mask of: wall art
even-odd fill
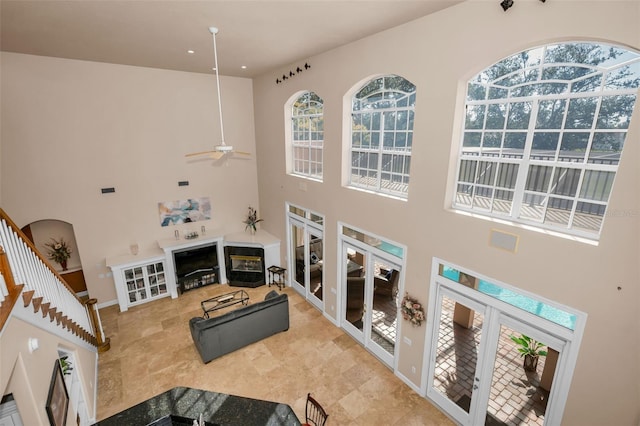
[[[209,197],[203,197],[184,200],[165,202],[159,202],[158,207],[160,219],[160,223],[162,227],[200,221],[209,220],[211,217],[211,205]]]

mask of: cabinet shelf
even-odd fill
[[[165,275],[165,257],[157,257],[143,260],[136,264],[114,265],[109,265],[114,273],[114,279],[120,307],[120,311],[126,311],[129,307],[144,303],[163,297],[170,295],[168,290],[167,279]]]

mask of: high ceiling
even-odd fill
[[[88,0],[58,1],[0,0],[0,30],[1,50],[38,55],[205,73],[210,73],[214,62],[210,26],[218,27],[217,44],[221,75],[252,77],[302,61],[314,55],[459,3],[464,0],[358,0],[348,1],[326,0],[290,0],[286,1],[254,0],[163,1],[155,0],[131,1],[104,0],[100,1]]]

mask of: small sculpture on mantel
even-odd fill
[[[257,210],[250,206],[248,208],[248,213],[247,217],[243,223],[245,223],[245,231],[248,229],[252,235],[256,233],[257,229],[256,224],[263,221],[263,219],[258,219],[257,216]]]

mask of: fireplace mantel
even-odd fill
[[[130,254],[106,258],[106,265],[111,268],[114,273],[114,282],[118,296],[118,302],[122,311],[127,310],[128,305],[124,272],[126,268],[141,267],[145,268],[158,262],[163,262],[164,276],[166,284],[166,293],[161,294],[160,297],[167,296],[174,298],[178,297],[178,292],[174,257],[174,253],[193,248],[215,245],[219,266],[219,282],[224,284],[228,282],[226,271],[224,248],[228,246],[241,247],[258,247],[264,249],[264,268],[274,265],[280,265],[280,240],[274,236],[263,230],[258,230],[254,235],[246,232],[233,233],[224,235],[220,234],[202,235],[193,239],[183,239],[168,238],[157,241],[158,248],[136,255]],[[154,300],[153,298],[145,298],[144,302]],[[138,305],[143,300],[133,302]]]
[[[247,232],[232,233],[224,235],[220,234],[202,235],[193,239],[182,239],[169,238],[156,241],[165,254],[166,260],[167,279],[171,295],[174,298],[178,296],[178,292],[173,252],[215,244],[217,249],[219,268],[219,279],[220,283],[228,283],[227,270],[225,259],[224,247],[228,246],[243,247],[259,247],[264,249],[265,257],[265,268],[274,265],[280,265],[280,240],[274,236],[263,230],[258,230],[254,235]]]
[[[220,235],[214,235],[212,236],[201,236],[191,239],[177,239],[173,238],[158,240],[158,246],[164,251],[166,259],[166,267],[169,285],[171,289],[171,293],[174,298],[178,296],[178,287],[176,273],[176,269],[174,261],[174,252],[200,247],[215,245],[217,252],[217,257],[219,264],[219,282],[224,283],[227,281],[224,269],[224,238]]]

